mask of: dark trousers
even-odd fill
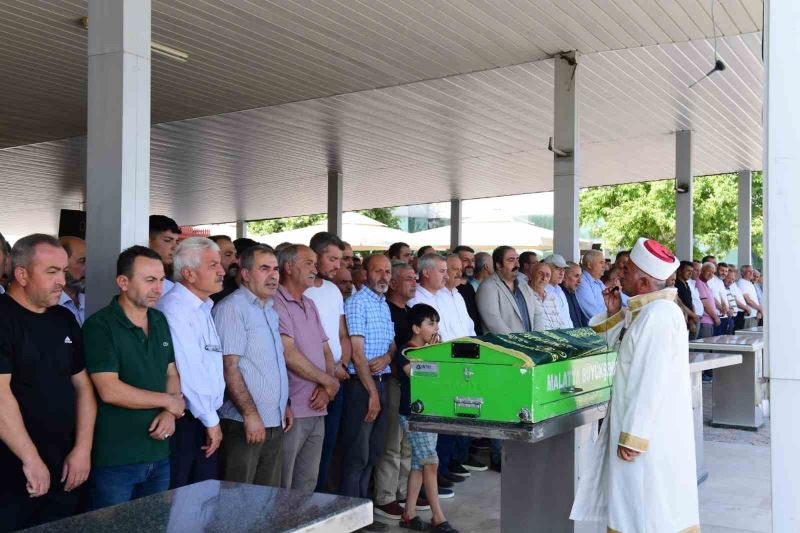
[[[324,437],[317,484],[314,492],[326,492],[327,488],[331,463],[338,436],[343,413],[344,399],[344,383],[341,388],[327,406],[327,414],[325,418],[325,437]]]
[[[54,483],[49,492],[43,496],[32,498],[25,494],[21,494],[14,496],[0,496],[0,532],[8,532],[26,528],[69,517],[77,513],[81,491],[77,489],[67,493],[62,490],[63,485],[59,483],[57,479],[51,479]]]
[[[200,448],[206,445],[206,430],[202,423],[188,412],[183,417],[177,420],[175,433],[170,439],[170,489],[172,489],[199,482],[218,478],[218,452],[214,453],[210,458],[205,458],[205,451]]]
[[[221,480],[266,486],[281,487],[282,452],[284,431],[281,426],[265,428],[266,438],[261,444],[247,444],[243,422],[229,419],[222,419],[220,423],[223,434],[223,438],[219,452],[220,470]]]
[[[345,383],[344,410],[341,430],[344,449],[340,494],[345,496],[367,498],[369,483],[373,469],[378,462],[383,452],[386,438],[386,423],[385,408],[388,404],[388,394],[387,383],[379,376],[373,376],[382,408],[375,421],[367,423],[364,419],[368,410],[369,394],[356,375]]]
[[[738,330],[744,329],[745,325],[745,314],[743,311],[739,311],[733,319],[734,322],[733,331],[734,332]]]

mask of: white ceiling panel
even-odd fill
[[[159,123],[265,107],[499,68],[546,59],[559,51],[574,50],[586,54],[703,39],[714,36],[708,0],[153,0],[153,39],[190,53],[190,60],[185,64],[154,56],[152,66],[152,122]],[[87,14],[87,0],[1,0],[0,9],[0,93],[0,148],[84,135],[86,111],[86,31],[76,21]],[[733,37],[762,30],[762,0],[716,0],[717,33]]]
[[[284,216],[325,211],[327,168],[341,168],[344,174],[344,208],[353,209],[527,193],[552,190],[552,154],[545,149],[552,133],[553,60],[542,60],[486,71],[156,125],[151,136],[151,211],[173,215],[182,225]],[[761,35],[756,33],[719,39],[718,52],[729,67],[690,88],[713,64],[713,42],[702,40],[580,55],[578,72],[582,150],[581,186],[670,178],[674,173],[674,131],[693,130],[693,165],[696,175],[761,168],[761,102],[762,88]],[[84,198],[83,140],[77,139],[0,149],[0,180],[11,186],[0,210],[0,230],[14,226],[16,233],[38,230],[54,231],[58,209],[79,207]]]

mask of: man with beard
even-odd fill
[[[386,419],[384,406],[388,403],[386,380],[391,371],[390,364],[396,349],[394,341],[394,326],[386,299],[391,273],[391,263],[384,254],[373,254],[364,259],[364,267],[367,273],[367,280],[363,289],[352,296],[345,305],[345,312],[352,345],[352,360],[348,370],[350,378],[345,384],[345,413],[342,428],[342,439],[347,445],[343,459],[342,470],[341,494],[346,496],[367,498],[371,474],[384,449],[386,434]],[[379,522],[374,522],[364,529],[371,531],[385,531],[389,527]]]
[[[339,289],[333,282],[342,265],[342,257],[345,246],[339,237],[329,232],[319,232],[311,238],[310,247],[316,254],[316,265],[317,275],[313,285],[303,293],[315,303],[324,329],[333,358],[334,373],[340,384],[350,378],[347,369],[351,356],[351,347],[344,314],[344,299]],[[343,407],[343,393],[340,389],[334,396],[328,405],[325,420],[325,434],[320,462],[316,491],[326,490],[330,463],[337,440]]]
[[[85,296],[86,244],[83,239],[71,236],[65,236],[58,239],[68,256],[68,267],[65,273],[65,283],[59,304],[72,312],[78,322],[82,326],[85,320]]]
[[[0,431],[0,530],[7,531],[25,528],[72,515],[78,510],[79,494],[75,489],[85,482],[90,471],[92,441],[96,412],[95,394],[84,366],[82,332],[73,315],[57,304],[65,282],[64,273],[68,265],[67,254],[56,238],[48,235],[34,234],[17,240],[11,252],[11,284],[7,293],[0,296]]]
[[[99,396],[94,443],[92,451],[93,466],[89,486],[89,505],[91,509],[98,509],[168,490],[170,474],[168,439],[175,433],[176,420],[184,415],[185,405],[174,360],[174,349],[167,321],[163,314],[154,308],[160,297],[164,275],[163,265],[157,253],[143,246],[134,246],[122,252],[118,258],[116,282],[121,292],[107,306],[90,317],[84,327],[86,365]]]
[[[351,271],[344,265],[342,265],[334,277],[333,281],[340,291],[345,302],[352,296],[354,288]]]
[[[474,330],[476,335],[482,335],[483,331],[477,306],[476,297],[476,290],[472,283],[475,272],[475,252],[471,247],[462,245],[456,247],[453,252],[461,260],[462,268],[460,281],[457,285],[456,288],[464,300],[469,315],[474,325]]]
[[[208,237],[220,247],[221,264],[225,272],[222,291],[211,296],[215,304],[219,302],[238,288],[241,282],[241,278],[239,274],[239,267],[237,250],[231,238],[225,235],[216,235]]]
[[[343,266],[348,270],[352,271],[354,264],[354,253],[352,248],[350,244],[343,241],[344,247],[342,259]]]
[[[386,254],[392,262],[410,263],[412,258],[412,254],[410,246],[404,242],[398,242],[391,244]]]
[[[688,356],[688,338],[683,314],[676,304],[677,290],[665,287],[665,282],[680,264],[672,252],[656,241],[640,237],[632,251],[622,281],[622,290],[630,296],[628,308],[622,308],[618,286],[602,291],[607,311],[596,314],[589,324],[619,352],[608,416],[603,423],[588,464],[583,468],[571,516],[573,520],[598,521],[610,531],[652,533],[699,532],[698,502],[692,405]]]
[[[181,229],[173,219],[163,215],[151,215],[149,218],[149,248],[158,253],[164,266],[166,276],[162,288],[162,296],[171,290],[174,285],[172,280],[173,274],[173,258],[178,244],[178,240],[181,235]]]
[[[170,469],[170,488],[176,488],[218,477],[217,452],[222,439],[218,410],[222,406],[225,387],[223,374],[222,347],[211,313],[213,302],[209,296],[220,291],[224,272],[220,262],[219,247],[210,239],[199,237],[190,237],[181,242],[174,254],[175,286],[158,301],[157,308],[166,315],[172,337],[177,367],[180,375],[181,387],[188,409],[186,415],[177,421],[175,433],[171,440]]]
[[[405,499],[411,458],[410,444],[399,423],[400,385],[397,375],[391,374],[388,379],[388,403],[386,407],[387,425],[386,445],[380,460],[375,469],[375,513],[393,520],[399,520],[403,511],[399,501]],[[393,262],[392,272],[387,299],[395,331],[394,344],[399,347],[407,344],[412,334],[408,319],[410,307],[406,304],[415,297],[417,286],[417,278],[412,266],[403,262]]]

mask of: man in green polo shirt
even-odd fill
[[[175,419],[183,415],[185,403],[180,391],[180,383],[174,360],[172,340],[166,319],[161,312],[153,308],[161,295],[165,270],[158,254],[143,246],[134,246],[120,253],[117,264],[117,283],[121,292],[110,304],[85,321],[84,330],[86,365],[98,394],[98,410],[93,449],[93,465],[89,487],[89,504],[91,509],[98,509],[167,490],[170,476],[168,438],[175,432]]]

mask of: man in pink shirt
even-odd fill
[[[303,293],[315,283],[317,255],[307,246],[293,245],[285,248],[279,253],[280,284],[275,297],[274,308],[279,318],[279,329],[285,353],[286,364],[289,371],[289,400],[294,416],[294,425],[283,439],[282,487],[309,492],[313,491],[317,482],[324,435],[324,417],[327,413],[327,406],[338,390],[339,382],[334,376],[333,359],[317,308],[312,300]]]
[[[700,321],[700,330],[698,338],[711,337],[714,333],[714,328],[720,324],[720,320],[714,296],[707,284],[708,280],[714,276],[716,268],[712,263],[705,263],[702,268],[700,275],[696,281],[696,287],[705,311]]]

